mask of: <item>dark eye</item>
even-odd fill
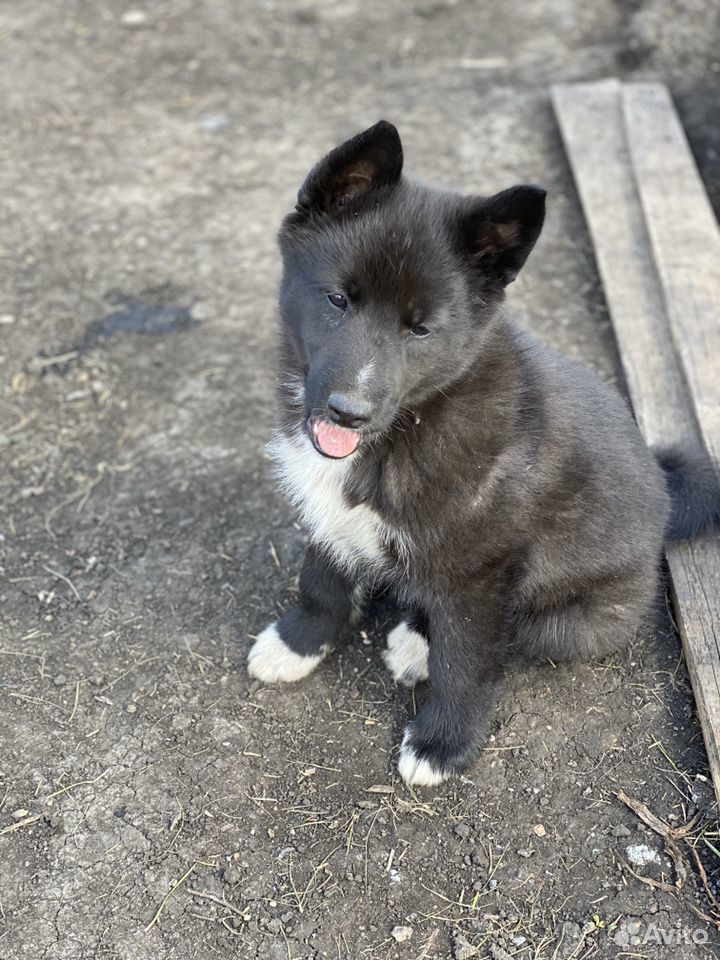
[[[424,338],[430,335],[431,331],[427,326],[421,325],[415,325],[410,328],[411,335],[417,338]]]
[[[336,293],[331,293],[327,295],[328,301],[336,308],[344,311],[347,309],[348,305],[347,299],[342,294]]]

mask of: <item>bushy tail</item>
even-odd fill
[[[667,542],[675,542],[692,538],[720,529],[720,482],[713,466],[705,453],[690,454],[673,451],[656,452],[656,457],[665,475],[671,499],[671,514],[666,537]]]

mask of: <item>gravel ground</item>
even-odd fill
[[[550,190],[547,229],[509,300],[510,310],[545,339],[586,361],[622,390],[617,357],[588,238],[549,103],[550,82],[616,75],[664,80],[673,90],[713,203],[720,206],[720,31],[711,0],[450,2],[158,0],[143,7],[112,0],[0,2],[1,148],[0,178],[0,957],[9,960],[124,960],[489,957],[493,960],[580,960],[584,958],[708,958],[718,956],[717,917],[693,850],[716,890],[720,838],[702,739],[677,636],[662,597],[657,625],[615,660],[559,667],[528,664],[502,699],[489,748],[467,777],[432,791],[409,792],[394,772],[397,740],[415,700],[391,683],[379,657],[387,615],[382,611],[306,683],[280,691],[249,682],[244,663],[250,638],[291,601],[305,536],[271,480],[264,448],[272,428],[274,314],[278,266],[273,234],[308,166],[340,139],[384,116],[399,125],[412,173],[483,193],[528,179]],[[671,890],[679,875],[662,838],[616,796],[622,790],[676,828],[700,815],[681,852],[689,874],[681,893]]]

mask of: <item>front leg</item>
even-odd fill
[[[436,604],[430,614],[430,645],[428,663],[432,692],[413,721],[408,724],[401,747],[397,770],[408,785],[434,786],[467,766],[476,758],[483,744],[491,714],[495,706],[505,657],[505,590],[502,575],[460,586],[455,596]]]
[[[250,675],[267,683],[298,681],[313,672],[351,620],[355,593],[352,585],[345,576],[311,544],[307,549],[299,579],[299,602],[278,621],[269,625],[259,634],[248,655],[248,671]]]
[[[429,656],[429,625],[426,615],[420,609],[411,611],[387,636],[387,647],[382,656],[396,683],[410,687],[429,678],[428,660]]]

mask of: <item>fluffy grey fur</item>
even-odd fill
[[[546,193],[534,186],[518,186],[492,197],[465,197],[403,178],[402,151],[396,128],[382,122],[332,151],[309,175],[279,235],[284,267],[281,291],[280,426],[276,449],[280,474],[308,523],[312,541],[301,573],[299,603],[277,625],[277,632],[292,653],[319,658],[347,627],[353,612],[353,589],[361,582],[392,587],[416,630],[428,639],[430,691],[403,742],[399,769],[409,783],[435,783],[471,762],[482,744],[505,665],[514,654],[561,659],[602,655],[627,643],[653,605],[663,542],[671,515],[671,499],[662,469],[645,445],[625,401],[587,369],[517,328],[501,310],[507,284],[516,277],[541,231]],[[675,457],[664,462],[675,483],[674,535],[711,524],[719,500],[704,479],[701,518],[690,502],[684,461]],[[359,448],[343,461],[325,458],[313,428],[319,423],[339,425],[359,433]],[[268,665],[261,677],[284,679]]]

